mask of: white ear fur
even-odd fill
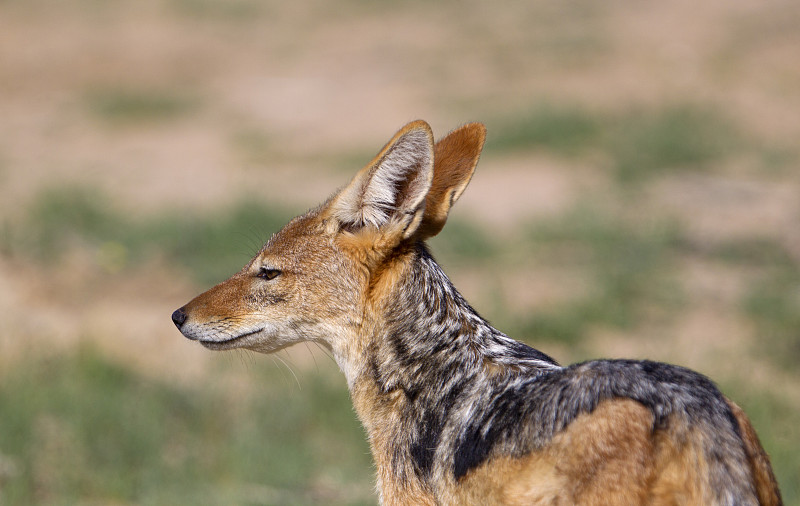
[[[376,157],[373,161],[358,173],[348,186],[343,189],[332,201],[332,214],[341,224],[358,228],[370,225],[380,229],[391,222],[400,222],[407,228],[418,223],[433,176],[433,136],[429,125],[423,121],[415,121],[402,128]],[[410,235],[411,231],[405,231],[404,236]]]

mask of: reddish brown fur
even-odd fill
[[[756,484],[759,500],[763,506],[776,506],[782,504],[780,493],[768,456],[762,446],[753,426],[742,409],[736,404],[728,399],[726,399],[739,425],[746,452]]]
[[[479,160],[481,150],[485,141],[486,129],[481,125],[472,124],[469,128],[462,129],[461,135],[450,135],[436,143],[434,150],[435,175],[425,202],[426,211],[418,233],[421,237],[431,237],[439,233],[445,223],[451,206],[461,195],[470,181]],[[459,182],[454,187],[454,182]]]

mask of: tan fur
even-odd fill
[[[653,416],[644,406],[632,400],[620,399],[602,402],[593,413],[580,415],[544,449],[519,458],[509,457],[497,458],[470,473],[457,487],[453,484],[451,494],[442,502],[447,504],[560,505],[578,504],[591,506],[616,505],[704,505],[710,502],[702,478],[705,466],[704,458],[697,452],[696,433],[684,425],[653,433]],[[763,500],[762,504],[780,504]]]
[[[395,472],[391,461],[392,449],[389,431],[384,430],[384,427],[396,426],[398,421],[397,417],[399,412],[398,405],[405,402],[402,392],[398,390],[387,395],[381,395],[366,384],[360,383],[352,392],[353,403],[356,410],[361,416],[362,422],[369,435],[369,440],[373,457],[376,465],[378,485],[382,504],[389,505],[433,505],[437,504],[436,500],[422,484],[410,477],[407,482],[402,482]]]
[[[708,473],[708,464],[699,450],[702,435],[682,424],[659,434],[656,438],[656,445],[659,450],[654,463],[655,474],[656,478],[652,484],[649,500],[646,504],[671,504],[702,505],[712,503],[710,486],[703,479]]]
[[[612,504],[646,504],[654,473],[655,451],[652,433],[652,415],[645,407],[631,400],[617,400],[602,402],[593,413],[579,416],[543,450],[518,459],[506,457],[491,462],[467,476],[462,491],[450,504],[506,504],[510,505],[555,504],[607,505]],[[491,491],[487,490],[486,483],[492,484]]]

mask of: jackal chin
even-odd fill
[[[198,339],[199,343],[205,347],[212,350],[219,351],[245,347],[250,347],[255,342],[261,341],[260,336],[264,331],[263,327],[255,330],[231,336],[226,336],[221,339],[202,338]]]
[[[281,324],[262,323],[253,326],[234,330],[229,328],[222,330],[213,325],[206,326],[200,325],[193,327],[182,328],[181,332],[188,338],[198,342],[207,349],[218,351],[222,351],[242,348],[261,353],[267,354],[277,352],[305,339],[297,333],[297,326],[289,323]]]

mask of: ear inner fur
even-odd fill
[[[353,230],[368,226],[380,229],[387,226],[391,222],[403,222],[403,232],[408,235],[408,227],[417,225],[420,221],[417,215],[421,214],[431,182],[433,170],[433,141],[432,132],[429,125],[423,121],[415,121],[402,128],[368,166],[363,169],[356,176],[332,201],[332,213],[343,227]]]

